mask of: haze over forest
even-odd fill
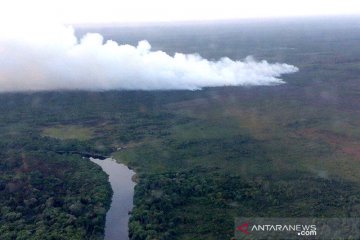
[[[132,14],[142,19],[166,16],[167,10],[180,5],[189,7],[189,16],[201,7],[204,20],[211,16],[211,7],[230,9],[229,16],[238,10],[225,3],[231,0],[211,2],[205,5],[184,0],[185,6],[178,1],[155,0],[134,8],[134,2],[107,0],[102,2],[76,1],[72,6],[69,0],[57,1],[32,0],[16,12],[17,5],[12,6],[14,11],[6,11],[10,1],[0,11],[0,240],[11,240],[100,240],[106,238],[106,227],[112,226],[131,240],[237,239],[239,231],[236,222],[237,217],[290,218],[336,218],[357,220],[360,216],[360,16],[332,16],[336,11],[348,14],[359,11],[354,0],[328,1],[305,0],[292,2],[283,0],[266,1],[256,0],[244,4],[240,11],[253,10],[248,13],[259,18],[217,21],[225,16],[217,15],[209,21],[155,23],[150,21],[130,23]],[[101,159],[111,158],[114,165],[123,164],[129,167],[127,206],[132,209],[121,209],[125,216],[113,215],[114,206],[123,207],[124,196],[117,196],[112,184],[116,184],[90,157]],[[359,224],[348,224],[343,228],[326,227],[332,231],[350,230],[342,238],[360,239]],[[98,17],[105,12],[109,13],[102,24],[89,24]],[[278,18],[268,19],[269,10],[282,6],[277,12]],[[329,17],[310,17],[325,7]],[[304,13],[307,17],[285,18],[288,9],[295,17]],[[125,17],[119,24],[108,20],[117,16]],[[16,14],[35,18],[25,23]],[[43,14],[50,14],[49,21],[43,21]],[[70,26],[66,25],[70,20],[81,24]],[[121,15],[123,9],[137,9]],[[264,13],[259,6],[270,6]],[[149,5],[154,11],[143,11]],[[151,5],[162,1],[164,5]]]
[[[26,25],[23,29],[11,29],[0,34],[1,53],[0,58],[0,91],[5,92],[17,91],[56,90],[136,90],[186,89],[191,90],[200,89],[204,87],[225,86],[239,86],[274,85],[284,83],[280,76],[298,71],[297,67],[282,63],[269,63],[265,61],[256,61],[250,56],[242,60],[232,60],[225,56],[217,60],[206,60],[196,53],[190,54],[175,53],[172,57],[162,50],[152,51],[149,42],[145,40],[139,41],[138,46],[122,45],[112,40],[104,41],[102,36],[97,33],[89,33],[82,37],[80,41],[76,37],[72,28],[59,25],[37,26],[30,30]]]

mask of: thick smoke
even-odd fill
[[[98,34],[88,34],[79,41],[75,36],[72,28],[61,26],[53,27],[46,29],[29,29],[17,30],[9,29],[0,33],[0,92],[10,91],[67,90],[91,90],[134,89],[151,90],[160,89],[187,89],[192,90],[215,86],[260,85],[271,85],[284,83],[279,77],[283,74],[293,73],[298,70],[295,66],[284,64],[271,64],[265,61],[257,62],[249,57],[242,61],[234,61],[225,57],[217,61],[209,61],[196,54],[186,54],[176,53],[173,57],[161,51],[151,51],[151,45],[146,41],[140,41],[136,47],[129,45],[120,45],[113,41],[103,41],[103,37]]]

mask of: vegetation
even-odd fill
[[[20,155],[8,154],[1,155],[2,160],[0,164],[0,200],[1,204],[0,233],[1,239],[50,239],[102,239],[106,211],[109,207],[111,198],[111,189],[106,182],[107,176],[96,166],[78,157],[70,156],[65,157],[54,154],[41,154],[34,152],[24,152]]]
[[[48,127],[43,130],[43,136],[46,136],[56,138],[63,140],[69,139],[86,140],[90,139],[92,137],[93,133],[91,129],[79,126],[73,125],[59,125],[61,126],[52,127]]]
[[[202,239],[230,239],[233,235],[234,218],[239,216],[256,217],[341,217],[358,216],[359,212],[356,206],[360,205],[359,187],[351,183],[336,180],[320,179],[298,172],[291,173],[287,176],[279,176],[275,175],[252,178],[246,178],[219,173],[218,169],[210,169],[194,168],[193,170],[172,172],[160,174],[145,175],[136,188],[135,202],[136,206],[130,221],[130,239],[198,239],[200,235]],[[345,202],[350,204],[344,206]]]
[[[294,64],[300,68],[300,72],[286,77],[287,85],[267,87],[228,87],[204,89],[200,91],[137,91],[10,93],[0,94],[0,211],[0,239],[93,239],[102,238],[106,210],[109,206],[111,190],[104,173],[94,164],[75,155],[58,153],[82,152],[113,156],[136,170],[139,182],[135,188],[134,207],[129,225],[131,239],[230,239],[233,233],[234,216],[277,216],[360,217],[359,189],[360,181],[359,80],[360,46],[352,40],[360,34],[350,27],[328,24],[320,25],[321,31],[296,26],[286,31],[264,27],[257,31],[235,25],[220,27],[215,31],[206,28],[178,31],[183,35],[176,37],[177,41],[168,41],[160,36],[153,39],[154,47],[172,51],[191,52],[194,45],[201,55],[210,58],[228,56],[238,60],[251,52],[255,57]],[[123,34],[112,29],[112,33],[127,36],[152,39],[147,37],[148,31],[135,29],[133,34]],[[202,44],[205,38],[210,44]],[[169,37],[169,31],[162,31]]]

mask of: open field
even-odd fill
[[[45,136],[55,138],[62,140],[70,139],[85,140],[91,139],[93,135],[93,132],[91,128],[89,128],[73,125],[59,125],[61,126],[49,127],[44,129],[42,135]]]

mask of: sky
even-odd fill
[[[21,23],[51,21],[68,24],[89,23],[118,23],[149,22],[194,21],[205,20],[257,18],[309,16],[326,15],[360,15],[360,0],[209,0],[205,1],[199,0],[2,0],[0,3],[0,18],[1,22]]]

